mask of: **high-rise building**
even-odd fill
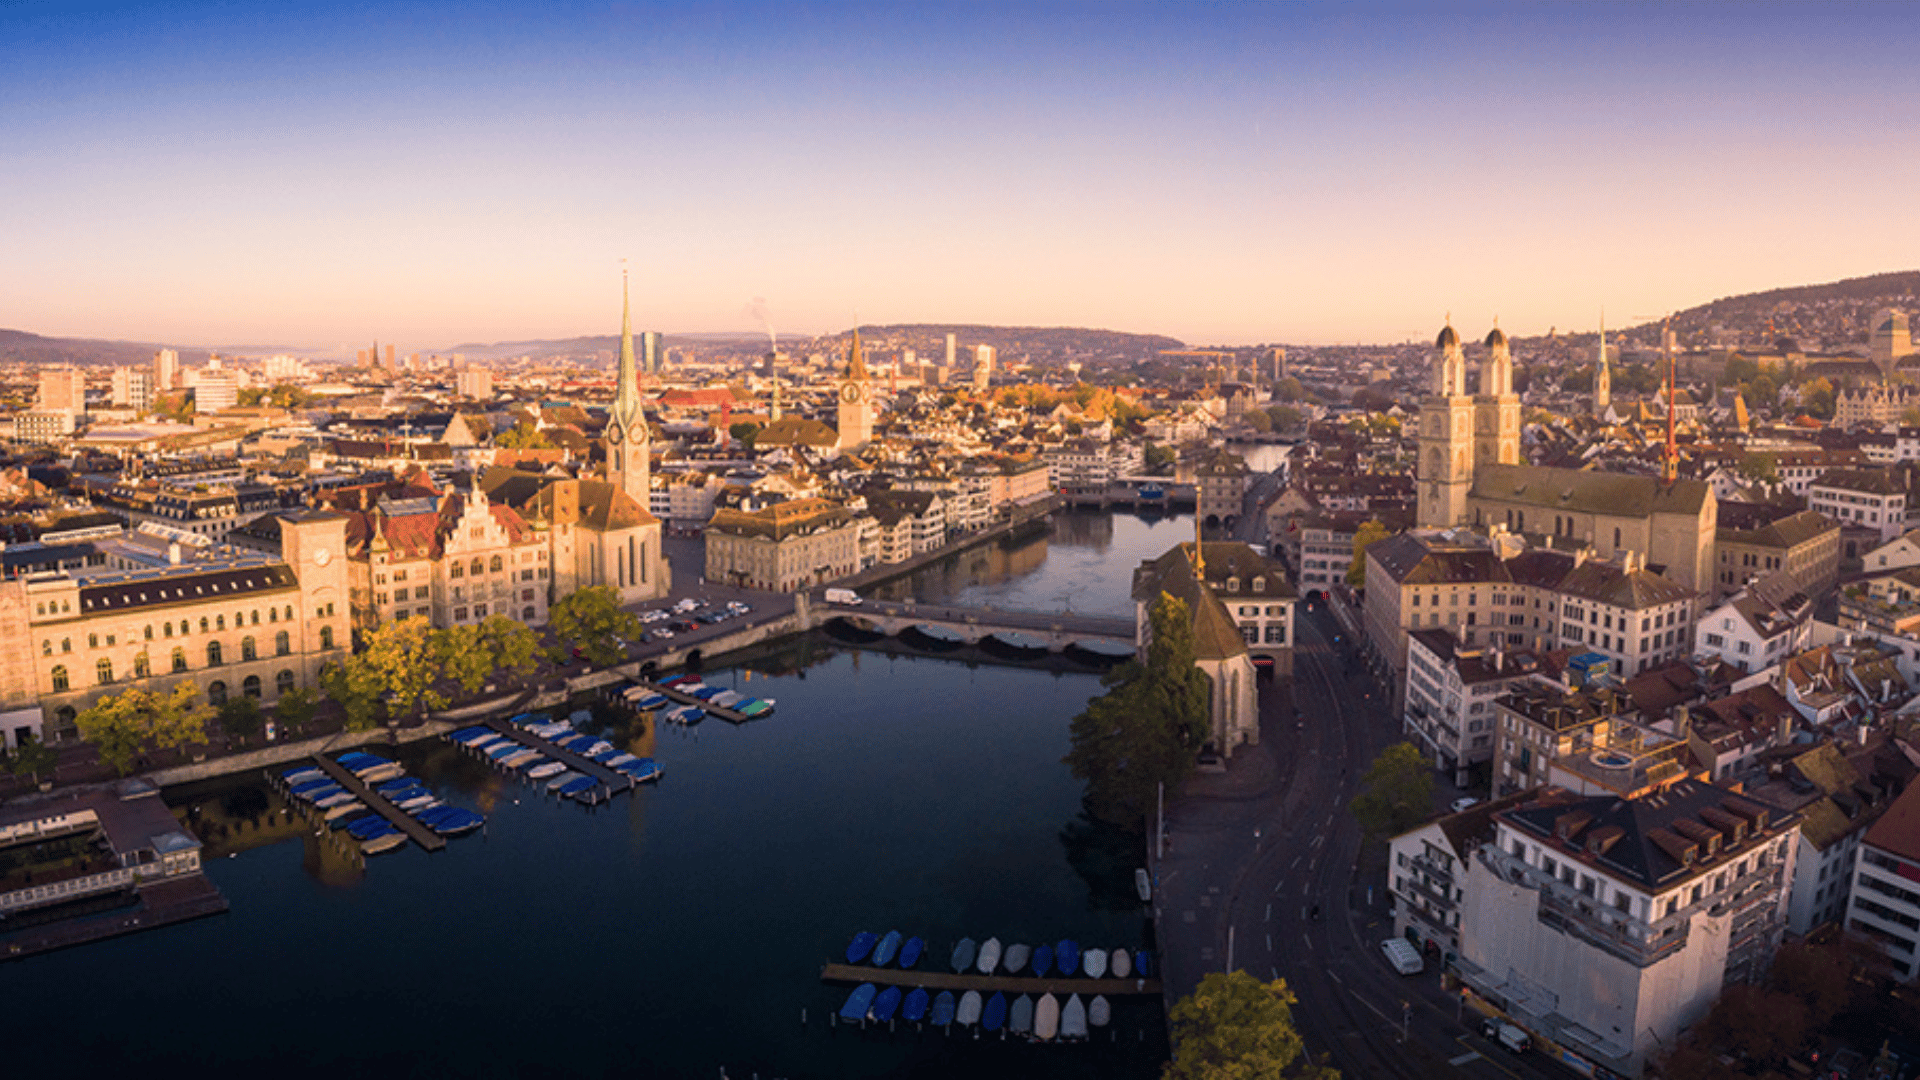
[[[492,374],[489,369],[469,367],[458,372],[455,377],[457,395],[464,398],[483,400],[491,398],[493,393]]]
[[[637,374],[660,375],[663,364],[663,334],[655,331],[648,331],[641,334],[638,341]]]
[[[1272,372],[1272,378],[1277,381],[1287,378],[1286,364],[1287,360],[1285,348],[1276,348],[1271,350]]]
[[[211,413],[234,407],[238,404],[239,381],[236,372],[210,365],[200,370],[194,382],[194,409],[196,413]]]
[[[364,369],[368,366],[368,359],[369,355],[367,349],[359,349],[356,353],[356,367]]]
[[[385,367],[389,373],[398,373],[398,368],[396,354],[396,347],[392,344],[388,344],[385,348]]]
[[[85,411],[85,381],[83,372],[73,366],[53,369],[42,369],[39,374],[38,408],[43,411],[54,410]]]
[[[152,375],[147,369],[138,367],[121,367],[114,370],[111,377],[111,401],[113,405],[143,410],[150,407],[152,396]]]
[[[984,391],[989,388],[997,350],[992,346],[983,344],[976,346],[976,364],[974,374],[974,383],[977,390]]]
[[[945,337],[945,365],[950,371],[956,367],[957,353],[957,335],[949,332]]]
[[[158,393],[174,389],[177,383],[178,353],[172,349],[163,349],[156,351],[153,361],[153,377],[152,384],[154,392]]]
[[[302,360],[287,354],[278,354],[266,358],[263,362],[263,376],[265,381],[271,384],[276,383],[302,381],[312,379],[312,372]]]

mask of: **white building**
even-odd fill
[[[1807,648],[1811,638],[1812,601],[1799,593],[1779,602],[1768,596],[1765,587],[1752,587],[1742,590],[1700,616],[1695,634],[1694,657],[1717,659],[1744,672],[1761,671]]]
[[[493,394],[492,372],[488,369],[468,367],[456,373],[456,393],[458,397],[480,400],[490,399]]]
[[[155,352],[152,367],[152,386],[156,393],[174,389],[178,378],[178,355],[175,349],[162,349]]]
[[[1809,508],[1843,524],[1864,526],[1878,532],[1883,543],[1894,540],[1906,531],[1906,491],[1891,474],[1882,470],[1836,470],[1828,472],[1810,485],[1808,490]]]
[[[143,411],[149,408],[153,393],[151,372],[143,368],[120,367],[113,370],[111,377],[111,403],[116,406],[127,407]]]
[[[1500,1008],[1520,1027],[1556,1043],[1590,1064],[1633,1077],[1684,1028],[1704,1016],[1727,983],[1759,978],[1784,932],[1797,817],[1723,787],[1689,778],[1643,798],[1577,797],[1551,787],[1495,815],[1495,840],[1478,848],[1468,865],[1461,911],[1459,973],[1468,987]]]
[[[1920,784],[1911,784],[1867,833],[1858,850],[1845,929],[1870,942],[1886,954],[1890,965],[1900,978],[1911,981],[1920,975]]]
[[[1443,770],[1461,770],[1494,757],[1499,717],[1494,702],[1515,683],[1530,679],[1540,668],[1531,652],[1464,647],[1446,630],[1426,629],[1409,633],[1407,683],[1404,696],[1403,731]]]

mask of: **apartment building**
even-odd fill
[[[1893,973],[1910,982],[1920,977],[1920,784],[1911,784],[1869,830],[1859,845],[1845,921],[1846,931],[1867,941],[1883,952]]]
[[[1877,535],[1880,543],[1890,542],[1906,532],[1907,508],[1906,489],[1889,470],[1835,469],[1827,472],[1808,487],[1809,509],[1844,525],[1861,526]]]
[[[1781,573],[1792,589],[1814,597],[1832,589],[1839,573],[1841,525],[1814,510],[1803,511],[1747,527],[1728,527],[1727,520],[1738,515],[1723,506],[1715,541],[1715,580],[1711,593],[1717,602],[1763,577]]]
[[[1421,629],[1409,634],[1408,672],[1403,715],[1403,730],[1442,771],[1461,771],[1474,764],[1493,760],[1500,719],[1494,703],[1516,683],[1531,680],[1541,669],[1535,656],[1530,651],[1464,647],[1445,629]]]

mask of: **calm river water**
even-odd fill
[[[1069,721],[1099,689],[1097,678],[854,651],[816,636],[708,679],[779,700],[774,717],[739,729],[711,720],[691,730],[617,730],[666,766],[663,782],[595,810],[550,800],[436,741],[401,749],[400,758],[450,800],[488,813],[488,828],[430,856],[410,847],[357,868],[295,825],[222,825],[232,819],[274,820],[272,799],[254,777],[169,791],[169,802],[196,807],[215,854],[208,871],[233,905],[228,915],[27,960],[0,969],[9,1031],[8,1071],[96,1076],[111,1068],[158,1074],[596,1076],[1153,1076],[1166,1051],[1159,1001],[1119,1000],[1112,1029],[1086,1045],[1031,1046],[963,1035],[828,1026],[848,988],[821,984],[818,973],[859,929],[923,934],[931,944],[923,965],[940,968],[959,937],[1033,943],[1071,937],[1086,946],[1151,946],[1149,925],[1130,888],[1138,845],[1080,819],[1079,787],[1063,767]],[[1186,537],[1192,520],[1063,514],[1047,538],[959,557],[906,585],[926,598],[1124,614],[1131,567]]]

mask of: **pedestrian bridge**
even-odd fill
[[[895,638],[913,630],[928,638],[953,640],[968,645],[996,644],[1015,649],[1033,649],[1036,641],[1049,652],[1060,652],[1074,646],[1111,656],[1133,650],[1136,630],[1132,619],[1065,612],[1047,613],[867,600],[857,605],[816,602],[810,605],[813,626],[840,620],[855,628]]]

